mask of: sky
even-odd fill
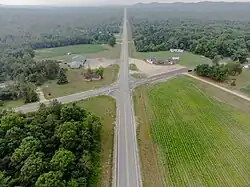
[[[178,2],[198,2],[202,0],[0,0],[0,4],[15,5],[94,5],[117,4],[132,4],[140,2],[147,3],[154,1],[152,2],[161,2],[165,3]],[[226,0],[224,1],[231,2],[250,2],[250,0]],[[213,1],[223,1],[221,0],[210,0]]]

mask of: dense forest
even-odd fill
[[[119,26],[122,19],[122,9],[118,8],[58,8],[49,7],[39,8],[20,8],[2,7],[0,10],[0,22],[1,26],[0,35],[0,48],[7,47],[19,47],[25,45],[31,46],[33,49],[54,47],[78,44],[101,43],[108,43],[109,39],[113,37],[113,33],[118,33],[120,30]]]
[[[60,69],[58,61],[49,60],[37,61],[34,60],[34,51],[29,48],[24,48],[20,49],[6,50],[4,54],[0,54],[0,81],[5,83],[6,86],[0,89],[0,101],[23,99],[27,103],[38,101],[38,97],[35,91],[35,87],[41,85],[48,80],[53,80],[57,78]]]
[[[209,3],[187,4],[180,3],[160,6],[161,4],[154,3],[148,5],[138,4],[129,9],[130,21],[132,24],[132,30],[136,48],[136,50],[141,52],[156,51],[165,51],[171,48],[179,48],[213,59],[217,56],[225,57],[229,57],[236,61],[244,63],[249,55],[250,47],[250,21],[249,17],[242,18],[241,15],[245,15],[250,13],[250,9],[244,8],[244,3],[238,5],[237,3],[234,9],[234,4],[226,3],[219,4],[217,3]],[[246,3],[246,7],[250,7],[250,3]],[[227,8],[222,9],[223,5]],[[218,7],[213,9],[212,7]]]
[[[15,186],[30,187],[34,186],[41,187],[83,187],[95,184],[99,171],[100,133],[102,125],[100,119],[87,111],[79,107],[75,104],[66,105],[64,106],[53,100],[49,107],[43,106],[36,112],[27,114],[7,113],[1,113],[0,118],[0,187],[15,187]]]

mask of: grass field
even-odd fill
[[[130,75],[136,79],[142,79],[147,78],[147,75],[142,73],[134,73]]]
[[[35,51],[36,55],[36,59],[40,60],[45,59],[62,60],[70,62],[72,61],[72,58],[78,55],[82,55],[89,58],[99,58],[103,57],[104,58],[115,59],[120,57],[120,45],[117,45],[113,48],[107,45],[89,44],[82,44],[80,45],[76,45],[61,47],[52,48],[40,49]],[[70,51],[71,55],[67,55]]]
[[[103,122],[103,127],[101,137],[101,149],[100,162],[101,168],[99,180],[98,187],[109,187],[111,186],[112,178],[112,169],[113,141],[113,123],[115,122],[116,116],[116,105],[115,100],[110,97],[106,96],[98,96],[100,97],[95,97],[85,100],[78,102],[78,105],[81,106],[89,111],[93,112],[96,115],[102,118]]]
[[[58,97],[75,93],[98,88],[108,85],[116,81],[117,79],[117,74],[119,70],[119,65],[115,64],[104,69],[104,72],[103,79],[98,81],[92,81],[88,82],[83,79],[83,75],[80,74],[86,70],[82,69],[70,69],[67,71],[67,75],[69,83],[64,85],[57,85],[56,80],[45,83],[42,87],[42,89],[46,98],[49,99]],[[49,93],[51,94],[49,97]]]
[[[242,73],[242,74],[237,77],[236,78],[236,88],[245,93],[246,95],[247,93],[250,97],[250,69],[244,69]]]
[[[167,59],[176,56],[180,57],[180,59],[179,64],[187,67],[192,68],[196,67],[198,64],[211,63],[213,62],[209,59],[208,58],[193,54],[189,52],[177,53],[173,53],[169,51],[151,52],[137,52],[135,48],[134,43],[130,43],[128,45],[129,47],[128,51],[130,57],[144,60],[148,58],[152,58],[155,57],[159,59]]]
[[[138,71],[138,69],[136,65],[134,64],[129,64],[129,70],[134,71]]]
[[[13,108],[21,106],[25,104],[23,100],[15,100],[11,101],[6,101],[2,102],[5,104],[2,106],[0,106],[0,109],[4,109]]]
[[[250,185],[250,139],[249,135],[250,131],[250,116],[240,112],[231,106],[223,103],[208,95],[213,90],[204,89],[197,82],[185,77],[179,77],[168,82],[150,86],[137,88],[134,96],[136,117],[138,124],[138,140],[143,180],[144,186],[198,186],[240,186],[244,187]]]

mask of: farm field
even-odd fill
[[[70,62],[73,60],[71,59],[75,57],[78,55],[82,55],[88,58],[104,58],[115,59],[120,57],[120,45],[117,45],[113,48],[107,45],[91,44],[83,44],[79,45],[76,45],[60,47],[53,48],[39,49],[35,51],[36,57],[37,60],[48,59],[59,60],[63,61]],[[67,53],[71,53],[71,55],[67,55]]]
[[[94,186],[97,187],[109,187],[111,186],[112,178],[112,168],[113,156],[112,158],[113,152],[113,123],[115,122],[116,116],[116,105],[115,100],[110,97],[106,96],[97,96],[99,97],[94,97],[84,100],[77,102],[78,105],[81,106],[86,109],[98,116],[102,118],[103,122],[103,127],[101,137],[101,145],[100,164],[101,168],[100,173],[100,175],[97,180],[97,185]]]
[[[247,111],[244,113],[231,106],[236,105],[237,100],[222,94],[225,100],[221,100],[219,91],[217,91],[216,98],[210,96],[215,90],[198,82],[184,76],[167,81],[169,82],[148,86],[150,87],[140,87],[135,90],[134,97],[136,118],[138,125],[138,140],[142,173],[143,185],[146,186],[240,186],[250,186],[250,139],[249,135],[250,131],[250,104],[244,106]],[[222,103],[232,99],[232,105]]]
[[[50,81],[46,83],[42,86],[42,90],[44,94],[46,99],[56,98],[62,96],[85,91],[99,88],[105,86],[109,85],[117,80],[117,76],[119,69],[119,65],[115,64],[103,69],[105,70],[104,71],[103,79],[96,81],[84,81],[82,73],[87,70],[81,69],[69,69],[66,73],[68,78],[69,84],[59,85],[56,82],[56,80]]]

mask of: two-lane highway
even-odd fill
[[[116,133],[117,139],[115,150],[116,151],[115,155],[116,159],[115,166],[115,187],[141,187],[140,178],[140,170],[137,151],[136,128],[135,123],[131,95],[131,91],[129,85],[128,48],[127,23],[127,13],[125,8],[124,12],[123,33],[123,42],[121,48],[121,59],[119,75],[117,95],[117,124]]]

